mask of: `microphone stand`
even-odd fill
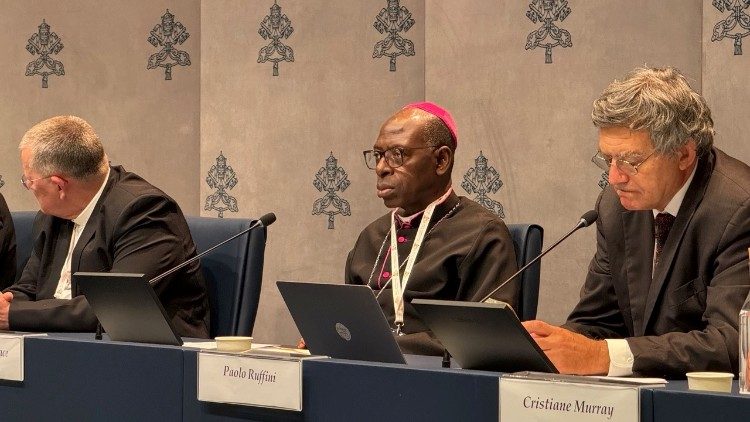
[[[559,244],[578,230],[591,224],[582,218],[576,226],[553,244],[547,248],[539,255],[525,265],[497,287],[482,299],[478,302],[482,303],[487,301],[492,296],[521,273],[539,260]]]
[[[270,226],[276,219],[275,213],[269,213],[260,217],[256,222],[246,229],[200,253],[167,271],[155,277],[148,281],[148,285],[153,287],[155,283],[174,273],[211,252],[221,246],[243,235],[260,226]],[[103,329],[101,323],[97,321],[95,337],[96,340],[102,340],[102,333]]]
[[[255,228],[262,225],[268,226],[272,223],[263,224],[263,216],[248,228],[225,240],[215,245],[203,252],[202,252],[171,269],[155,277],[148,281],[149,285],[153,286],[157,282],[183,268],[189,264],[197,260],[221,246],[233,240]],[[273,220],[275,220],[275,216],[273,216]]]

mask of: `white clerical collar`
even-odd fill
[[[94,197],[90,201],[80,214],[72,220],[75,225],[81,226],[85,226],[87,222],[92,214],[95,207],[107,183],[110,172],[110,168],[111,167],[107,166],[107,173],[98,191]]]
[[[416,218],[424,213],[424,210],[423,210],[409,216],[404,217],[398,216],[399,221],[402,223],[410,223]],[[452,185],[446,193],[435,201],[435,205],[439,205],[446,201],[447,199],[453,191]]]
[[[689,177],[682,186],[672,198],[663,211],[659,211],[655,209],[652,210],[655,218],[659,213],[668,213],[676,217],[679,210],[683,201],[687,191],[693,179],[697,169],[698,164],[697,161]]]

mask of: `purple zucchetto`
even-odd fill
[[[444,123],[450,132],[453,141],[454,147],[457,147],[457,128],[454,120],[449,112],[435,103],[429,102],[416,102],[404,106],[403,109],[417,108],[437,117]]]

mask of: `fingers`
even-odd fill
[[[550,325],[543,321],[537,320],[530,321],[526,321],[522,322],[523,325],[530,334],[534,337],[535,335],[540,336],[547,336],[553,333],[556,327]]]
[[[306,344],[304,340],[304,338],[300,338],[296,346],[296,348],[301,349],[306,349]]]
[[[5,301],[9,302],[9,303],[13,301],[13,294],[10,292],[5,292],[1,294],[3,295],[2,296]]]

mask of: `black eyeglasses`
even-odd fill
[[[366,166],[370,169],[375,170],[379,161],[383,158],[385,158],[387,164],[392,168],[396,168],[403,165],[405,154],[407,151],[432,148],[436,146],[426,146],[424,147],[416,147],[412,148],[406,147],[393,147],[384,151],[376,150],[369,150],[363,151],[364,158]]]
[[[601,169],[608,173],[613,162],[617,165],[618,170],[630,176],[635,176],[638,172],[638,168],[652,156],[654,155],[656,151],[652,151],[649,155],[639,162],[635,163],[620,158],[614,159],[616,158],[605,156],[600,150],[592,157],[591,161]]]

